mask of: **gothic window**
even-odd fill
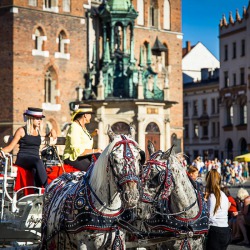
[[[163,28],[166,29],[168,29],[169,31],[170,27],[170,7],[169,0],[164,0],[164,7],[163,5],[164,17]]]
[[[137,10],[139,13],[138,17],[137,18],[137,24],[140,25],[144,25],[144,0],[138,0],[137,3]]]
[[[35,50],[42,51],[44,50],[44,33],[43,31],[40,27],[36,29],[35,34]]]
[[[64,31],[62,31],[59,33],[58,40],[58,52],[63,53],[67,53],[67,44],[65,43],[66,35]]]
[[[33,7],[37,6],[37,0],[29,0],[28,3],[29,6],[35,6]]]
[[[65,32],[65,31],[62,30],[58,35],[57,39],[56,40],[56,41],[58,45],[58,52],[55,52],[55,58],[67,59],[68,61],[70,58],[70,54],[68,52],[69,48],[68,50],[68,45],[70,42],[69,38],[68,40]]]
[[[150,9],[150,26],[155,27],[157,28],[158,26],[158,8],[157,1],[155,0],[151,0]]]
[[[66,12],[70,12],[70,10],[71,0],[63,0],[63,11]]]
[[[51,66],[46,72],[45,74],[44,85],[45,90],[44,101],[46,103],[56,104],[57,100],[56,100],[57,95],[56,86],[56,74],[53,68]]]

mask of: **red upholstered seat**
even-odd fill
[[[52,182],[55,179],[59,176],[63,174],[64,172],[63,173],[63,168],[60,166],[53,166],[51,167],[46,169],[48,177],[48,183]],[[70,165],[68,165],[64,164],[64,168],[65,172],[69,173],[71,172],[75,172],[79,171],[79,170]]]
[[[30,186],[34,186],[34,178],[32,170],[28,170],[16,165],[15,165],[17,168],[17,175],[15,184],[14,191],[18,191],[20,189],[24,187]],[[34,189],[32,188],[28,188],[23,190],[24,194],[25,195],[34,194]]]

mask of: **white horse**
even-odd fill
[[[149,142],[149,150],[150,158],[145,165],[142,180],[144,188],[142,200],[139,205],[139,218],[137,221],[137,231],[133,228],[133,236],[136,233],[139,240],[137,245],[130,242],[127,244],[134,247],[139,246],[151,247],[157,245],[157,249],[193,249],[203,249],[204,241],[208,228],[208,217],[206,205],[203,196],[202,187],[190,179],[181,163],[181,155],[171,153],[172,148],[165,152],[160,151],[155,152],[153,144]]]
[[[125,249],[124,231],[120,228],[118,223],[119,219],[130,221],[134,219],[134,208],[136,207],[139,197],[139,191],[138,191],[140,167],[141,153],[137,143],[129,137],[124,135],[115,135],[110,129],[108,132],[111,142],[106,148],[100,156],[97,161],[87,173],[80,172],[69,174],[65,174],[53,181],[46,190],[44,198],[43,223],[42,230],[42,249],[92,249]]]

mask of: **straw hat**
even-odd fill
[[[73,113],[71,118],[72,120],[73,121],[74,121],[76,116],[78,115],[89,114],[95,114],[95,112],[93,110],[92,106],[88,104],[81,104],[77,105],[76,109]]]
[[[45,118],[45,116],[43,114],[43,109],[38,108],[28,107],[28,109],[22,114],[25,116],[29,116],[37,118]]]

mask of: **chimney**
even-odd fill
[[[187,41],[186,43],[186,47],[187,53],[190,52],[191,48],[191,44],[190,41]]]

